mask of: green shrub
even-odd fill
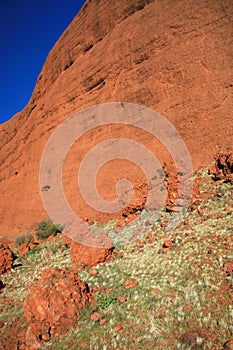
[[[56,224],[55,224],[58,231],[58,232],[62,232],[65,226],[66,225]]]
[[[28,243],[32,243],[34,242],[34,238],[31,232],[30,231],[26,231],[16,236],[15,241],[16,247],[18,247],[22,244],[25,243],[30,244]]]
[[[62,232],[63,228],[64,228],[63,226],[58,224],[58,225],[55,224],[49,219],[45,220],[43,220],[37,224],[35,229],[37,238],[41,240],[43,240],[51,236],[56,236],[58,232],[59,233]]]
[[[111,304],[116,302],[117,300],[117,299],[116,295],[112,294],[113,293],[107,294],[99,294],[101,293],[97,294],[95,298],[99,309],[104,309],[108,308]]]

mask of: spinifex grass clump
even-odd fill
[[[104,310],[108,308],[109,306],[117,301],[117,297],[114,293],[104,294],[98,293],[95,297],[97,304],[97,305],[100,310]]]
[[[34,242],[34,238],[32,233],[30,231],[26,231],[16,236],[15,241],[16,246],[17,248],[22,244],[26,243],[27,244],[33,243]]]

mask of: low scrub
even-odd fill
[[[56,236],[58,232],[59,233],[62,232],[63,228],[63,226],[61,225],[57,225],[53,223],[51,223],[53,222],[49,219],[45,220],[40,221],[42,222],[37,223],[35,231],[36,231],[36,237],[41,240],[47,239],[48,237],[52,236]]]
[[[32,233],[29,231],[25,231],[27,232],[24,232],[16,236],[15,241],[16,247],[18,247],[22,244],[26,243],[27,244],[33,243],[34,242],[34,238]]]

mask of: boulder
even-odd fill
[[[7,272],[10,272],[13,266],[14,255],[13,253],[7,244],[1,243],[0,244],[0,275],[1,275]]]
[[[31,293],[26,298],[24,302],[24,315],[28,322],[28,328],[27,333],[30,337],[28,335],[28,344],[33,337],[38,341],[42,340],[46,341],[49,340],[52,334],[57,334],[61,335],[66,333],[78,318],[80,309],[84,309],[88,305],[94,303],[94,297],[92,289],[90,288],[83,282],[81,280],[77,274],[66,269],[53,268],[49,268],[42,273],[41,278],[34,283],[30,288]]]
[[[215,157],[215,165],[209,169],[210,174],[212,175],[213,179],[217,181],[219,180],[223,180],[226,182],[231,182],[233,185],[233,151],[225,151],[227,152],[222,152],[218,153]]]
[[[63,234],[63,240],[65,245],[70,247],[72,263],[72,268],[74,269],[90,267],[93,267],[101,263],[107,262],[111,259],[114,248],[110,245],[105,246],[101,247],[88,245],[85,245],[81,243],[75,241]]]

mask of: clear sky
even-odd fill
[[[0,2],[0,124],[8,120],[16,113],[23,109],[29,100],[34,88],[38,76],[46,59],[47,55],[55,43],[85,2],[84,0],[4,0]]]

